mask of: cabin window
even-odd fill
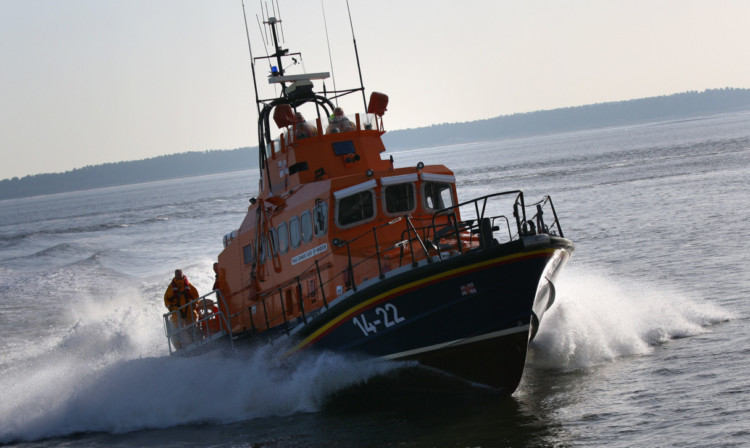
[[[296,248],[300,246],[301,242],[301,235],[300,222],[299,217],[295,216],[289,220],[290,237],[291,247]]]
[[[253,262],[254,261],[253,244],[249,244],[243,247],[243,252],[244,264],[248,264]]]
[[[303,242],[308,242],[312,240],[313,227],[312,224],[312,216],[310,211],[306,210],[300,215],[301,227],[301,236]]]
[[[403,184],[388,185],[383,188],[384,194],[384,207],[387,214],[394,215],[408,213],[414,211],[416,207],[415,200],[415,188],[413,183],[401,183]]]
[[[277,230],[279,242],[279,251],[283,254],[287,252],[289,248],[289,237],[288,226],[286,222],[283,222],[278,225]]]
[[[341,227],[348,227],[371,220],[375,217],[375,208],[374,191],[368,190],[341,198],[336,201],[336,208],[337,224]]]
[[[423,191],[424,205],[427,210],[439,210],[453,206],[454,204],[451,184],[440,182],[425,181],[423,184]]]
[[[269,231],[269,241],[270,245],[271,253],[274,256],[278,254],[278,243],[279,245],[277,232],[275,228],[270,228]]]
[[[315,236],[320,237],[324,236],[327,232],[328,210],[327,203],[323,201],[319,201],[316,205],[314,209],[314,228]]]
[[[258,247],[259,251],[258,257],[259,259],[259,264],[264,264],[266,260],[267,252],[267,244],[266,237],[265,235],[261,235],[259,239]]]

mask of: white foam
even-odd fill
[[[657,345],[673,339],[696,335],[709,331],[707,326],[732,318],[730,313],[707,301],[689,296],[687,292],[640,279],[622,278],[603,269],[589,266],[569,266],[557,283],[557,300],[545,315],[539,332],[532,344],[529,361],[532,365],[547,368],[576,369],[588,367],[607,362],[623,356],[647,354]]]
[[[161,321],[162,303],[152,297],[137,298],[83,301],[76,309],[78,320],[53,346],[20,360],[0,377],[0,443],[95,431],[118,432],[208,422],[227,422],[264,417],[316,411],[331,393],[400,366],[395,363],[355,361],[347,357],[330,354],[299,356],[282,366],[269,346],[244,355],[223,356],[216,352],[191,358],[169,357]]]

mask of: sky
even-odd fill
[[[384,92],[391,98],[384,120],[386,129],[394,130],[486,118],[524,112],[725,87],[750,88],[750,41],[747,24],[750,13],[749,0],[468,0],[463,2],[438,0],[348,0],[366,90]],[[250,61],[241,0],[0,0],[0,179],[69,170],[90,165],[147,158],[182,152],[257,146],[257,116]],[[284,47],[302,53],[301,63],[289,68],[290,73],[330,71],[335,77],[325,81],[327,89],[359,86],[346,0],[278,0],[283,27]],[[266,55],[258,23],[261,1],[245,0],[253,56]],[[274,94],[266,82],[267,62],[256,63],[260,93]],[[364,108],[361,95],[341,99],[348,114]]]

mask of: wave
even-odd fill
[[[325,354],[298,359],[292,366],[278,364],[270,348],[262,348],[246,358],[224,356],[217,353],[191,358],[181,358],[165,356],[116,361],[97,368],[95,360],[64,362],[36,371],[17,388],[8,404],[1,405],[0,442],[6,443],[21,440],[35,440],[84,432],[102,432],[119,433],[152,428],[165,428],[190,424],[222,424],[259,418],[319,411],[330,395],[341,389],[364,382],[369,378],[397,368],[398,364],[367,361],[355,362],[341,355]],[[118,345],[115,338],[104,343]],[[43,409],[38,403],[46,403]]]
[[[35,440],[86,432],[120,433],[149,428],[163,428],[189,424],[224,423],[321,410],[328,396],[344,388],[367,381],[371,377],[399,368],[399,363],[354,360],[351,356],[321,354],[296,357],[292,363],[280,364],[273,347],[264,347],[248,354],[228,355],[213,353],[191,358],[169,357],[163,331],[161,302],[144,296],[136,300],[120,297],[109,301],[93,300],[76,305],[77,320],[63,335],[35,344],[44,348],[28,348],[27,357],[16,357],[11,365],[4,365],[0,379],[0,443]]]
[[[656,346],[671,340],[693,336],[707,332],[711,326],[734,318],[731,313],[712,303],[689,297],[687,293],[640,279],[621,278],[597,268],[569,266],[557,285],[557,300],[545,315],[538,334],[531,346],[529,363],[535,367],[572,370],[596,366],[626,356],[649,354]]]
[[[303,355],[286,364],[279,364],[273,347],[264,347],[252,352],[235,355],[211,353],[191,358],[168,357],[161,316],[164,305],[155,298],[163,287],[155,278],[136,291],[81,301],[75,306],[76,320],[64,333],[27,348],[26,356],[16,356],[11,366],[4,366],[0,378],[0,443],[48,438],[86,432],[119,433],[145,429],[197,424],[219,424],[322,410],[331,396],[401,368],[406,364],[359,360],[345,355],[328,353]],[[617,278],[600,270],[572,265],[557,284],[558,299],[545,316],[540,331],[530,349],[530,366],[560,370],[573,370],[595,366],[627,356],[647,354],[668,340],[701,334],[712,325],[732,318],[731,314],[714,305],[687,297],[682,292],[637,280]]]

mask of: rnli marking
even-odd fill
[[[478,293],[472,281],[470,283],[460,286],[461,296],[465,296]]]
[[[276,163],[278,163],[279,173],[279,177],[282,178],[289,175],[289,170],[287,166],[287,161],[285,160],[280,160]]]
[[[375,315],[380,319],[374,319],[371,317],[369,321],[364,313],[352,319],[353,324],[359,328],[365,336],[376,333],[381,325],[385,328],[391,327],[406,320],[406,318],[399,315],[398,308],[389,302],[382,307],[377,307],[374,309]]]
[[[321,245],[307,251],[292,258],[292,265],[295,265],[308,259],[314,256],[327,250],[327,242]]]

